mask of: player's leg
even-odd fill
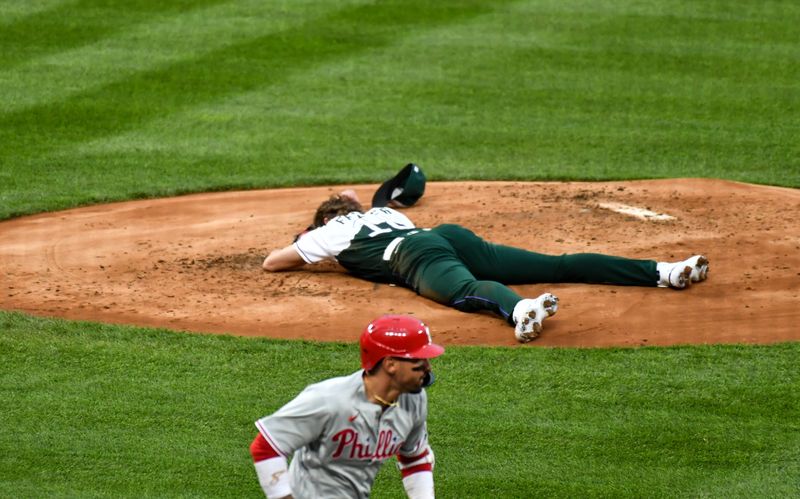
[[[507,319],[511,316],[514,306],[523,298],[503,284],[492,280],[478,280],[457,256],[453,248],[445,239],[431,231],[415,235],[404,240],[390,263],[397,282],[412,289],[421,295],[440,303],[469,312],[488,310],[496,313]]]
[[[432,229],[441,235],[453,246],[458,256],[477,279],[490,279],[509,284],[519,284],[544,282],[555,283],[569,282],[648,286],[656,286],[660,280],[655,261],[634,259],[591,253],[548,255],[514,247],[490,243],[475,235],[472,231],[457,225],[445,224]]]
[[[496,281],[477,280],[457,257],[437,260],[426,267],[424,271],[416,276],[417,290],[419,294],[466,312],[491,311],[501,316],[510,324],[515,327],[515,335],[518,341],[523,342],[531,341],[541,333],[543,320],[557,313],[558,297],[549,293],[545,293],[534,299],[525,299],[506,286]]]
[[[441,259],[427,266],[424,271],[415,275],[415,290],[421,295],[465,312],[475,312],[487,310],[498,314],[510,322],[514,306],[523,298],[506,286],[496,281],[482,280],[477,280],[457,258],[447,260]]]
[[[527,342],[538,336],[542,329],[542,320],[556,313],[558,300],[554,295],[546,293],[535,299],[525,299],[503,284],[496,281],[477,279],[457,256],[453,248],[445,240],[435,233],[417,235],[404,241],[396,257],[391,261],[399,283],[411,288],[422,296],[465,312],[489,311],[499,315],[515,328],[515,333],[518,341]]]

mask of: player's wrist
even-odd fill
[[[433,476],[432,472],[428,471],[424,471],[411,474],[403,478],[403,484],[409,499],[435,499]]]
[[[285,457],[279,456],[254,463],[259,482],[265,494],[268,499],[281,499],[291,497],[291,490],[289,481],[287,461]]]

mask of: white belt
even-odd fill
[[[420,232],[419,230],[414,230],[407,233],[406,236],[400,237],[397,237],[390,242],[385,249],[382,257],[383,261],[389,261],[395,251],[399,245],[405,238],[407,236],[411,236]],[[429,231],[432,229],[426,228],[420,230],[423,231]]]
[[[404,239],[404,237],[397,237],[391,241],[386,247],[382,257],[383,261],[389,261],[393,253],[399,245]]]

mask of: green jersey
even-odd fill
[[[364,213],[354,212],[334,218],[325,225],[302,235],[294,244],[296,250],[306,263],[314,263],[330,258],[336,259],[340,264],[354,275],[371,281],[392,282],[392,273],[389,267],[389,261],[393,252],[405,236],[418,232],[413,223],[403,214],[390,208],[374,208]]]

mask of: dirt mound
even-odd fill
[[[429,322],[437,341],[446,344],[516,345],[511,327],[492,315],[462,313],[418,297],[408,289],[356,280],[331,263],[287,273],[266,273],[259,267],[268,250],[284,246],[309,222],[317,203],[344,188],[353,188],[368,201],[378,185],[364,185],[216,193],[101,205],[14,219],[0,223],[0,261],[4,270],[0,288],[0,308],[41,315],[203,332],[272,337],[354,341],[367,321],[382,313],[412,313]],[[800,223],[800,191],[701,178],[672,180],[593,183],[431,182],[421,202],[405,212],[421,227],[448,222],[463,224],[488,240],[548,253],[600,252],[638,258],[677,260],[702,252],[712,260],[709,280],[684,291],[663,289],[574,284],[512,286],[525,297],[550,291],[560,296],[560,312],[546,322],[544,333],[531,346],[619,346],[691,343],[767,343],[800,339]],[[637,216],[622,212],[625,206],[651,211]]]

